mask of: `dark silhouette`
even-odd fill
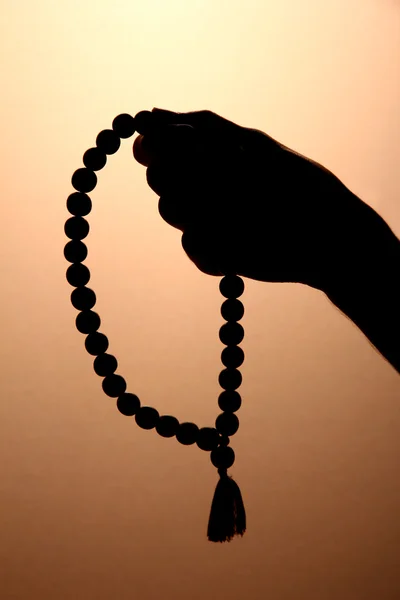
[[[235,413],[242,404],[238,389],[243,379],[237,368],[244,362],[244,351],[238,347],[245,334],[240,322],[245,308],[238,299],[243,293],[245,285],[240,275],[262,281],[302,283],[323,291],[333,303],[352,319],[387,360],[400,372],[398,344],[399,320],[396,310],[400,291],[396,267],[399,263],[400,242],[380,216],[353,194],[326,168],[280,144],[261,131],[239,126],[209,111],[183,114],[154,110],[131,115],[121,113],[113,120],[112,129],[101,130],[94,146],[83,154],[83,167],[76,170],[70,179],[75,191],[67,197],[67,207],[72,217],[67,219],[64,228],[68,240],[63,254],[70,264],[65,275],[74,289],[70,300],[77,311],[76,328],[85,335],[85,349],[95,358],[93,364],[96,374],[103,377],[102,388],[106,395],[117,399],[117,408],[123,415],[134,417],[139,428],[156,430],[161,437],[175,437],[183,445],[197,445],[201,450],[210,452],[210,460],[220,476],[213,496],[206,537],[212,542],[228,542],[246,531],[246,515],[240,488],[228,473],[235,461],[235,452],[230,446],[230,437],[238,431],[239,420]],[[84,261],[89,250],[83,241],[89,233],[89,223],[84,217],[91,211],[92,203],[88,195],[97,185],[97,172],[107,164],[107,157],[118,151],[122,139],[132,136],[136,130],[140,134],[133,147],[135,159],[147,167],[147,182],[159,196],[159,212],[166,222],[182,231],[182,244],[189,258],[206,274],[222,276],[218,287],[224,299],[220,313],[227,322],[219,330],[220,341],[226,346],[220,355],[224,368],[218,378],[222,391],[218,399],[220,410],[214,428],[198,426],[190,422],[181,423],[172,415],[162,415],[153,407],[143,406],[137,396],[127,391],[127,382],[117,371],[118,360],[108,352],[108,337],[100,331],[101,318],[92,308],[96,305],[96,293],[85,285],[90,281],[90,272]]]
[[[71,182],[76,191],[67,197],[67,208],[72,217],[65,222],[64,230],[69,241],[64,248],[64,257],[71,263],[66,272],[67,281],[75,288],[71,294],[72,305],[79,311],[75,321],[78,331],[86,335],[85,348],[90,355],[95,356],[93,366],[97,375],[103,377],[102,388],[106,395],[117,399],[117,408],[125,416],[134,416],[138,426],[145,429],[155,429],[161,437],[175,437],[183,445],[196,445],[203,451],[211,452],[210,460],[218,470],[219,478],[212,502],[207,532],[208,540],[212,542],[228,542],[236,536],[243,536],[246,530],[246,515],[240,489],[227,472],[235,460],[235,452],[229,445],[231,436],[237,432],[239,425],[238,417],[234,414],[241,405],[241,397],[237,391],[242,381],[241,373],[237,369],[244,361],[244,351],[237,346],[243,340],[244,330],[239,322],[244,315],[244,306],[238,299],[243,293],[245,284],[237,274],[226,272],[219,283],[219,289],[224,299],[220,313],[227,322],[220,327],[219,338],[226,347],[221,354],[221,361],[225,368],[220,372],[218,380],[222,390],[217,400],[222,412],[216,419],[214,428],[206,427],[199,428],[194,422],[180,422],[172,415],[162,415],[153,407],[143,406],[137,396],[127,391],[127,381],[117,372],[118,360],[107,352],[109,345],[108,337],[99,330],[101,323],[100,315],[92,310],[97,301],[95,291],[85,285],[90,281],[90,269],[83,264],[88,252],[87,245],[81,241],[87,237],[90,229],[88,221],[82,217],[90,213],[92,207],[91,198],[86,194],[97,186],[97,172],[107,164],[107,156],[117,152],[123,139],[132,136],[136,130],[136,121],[130,114],[122,113],[113,120],[111,129],[101,130],[96,139],[96,147],[89,148],[83,155],[83,167],[77,169],[72,175]],[[142,111],[138,124],[143,132],[142,125],[156,124],[155,117],[148,111]]]
[[[332,302],[360,328],[374,346],[400,374],[400,242],[385,221],[370,207],[349,190],[334,174],[321,165],[288,148],[261,131],[240,126],[209,111],[182,113],[154,109],[151,113],[144,110],[135,117],[137,131],[141,134],[135,139],[133,150],[135,159],[147,168],[147,181],[152,190],[159,196],[159,213],[166,222],[182,231],[182,246],[189,257],[202,272],[216,277],[229,272],[260,281],[301,283],[323,291]]]

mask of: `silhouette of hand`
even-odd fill
[[[133,150],[135,159],[147,168],[147,183],[159,197],[158,212],[166,222],[182,231],[182,245],[188,256],[203,273],[216,276],[232,272],[255,280],[275,282],[298,282],[323,290],[326,282],[345,263],[347,245],[351,246],[352,232],[358,217],[357,204],[361,202],[326,168],[286,147],[261,131],[240,126],[209,111],[178,113],[154,109],[137,114],[137,128],[140,135],[135,139]]]

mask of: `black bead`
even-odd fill
[[[223,391],[219,396],[218,400],[218,404],[221,410],[227,412],[236,412],[240,407],[242,402],[240,394],[236,391]]]
[[[198,435],[196,442],[199,448],[205,451],[211,451],[218,446],[220,436],[215,428],[204,427],[199,430]]]
[[[228,436],[220,434],[219,443],[220,446],[228,446],[230,443],[230,439]]]
[[[82,311],[91,309],[95,305],[96,301],[96,297],[95,293],[92,289],[85,287],[77,287],[71,294],[71,301],[73,306],[77,309]]]
[[[233,369],[237,368],[243,364],[244,360],[244,351],[238,346],[228,346],[221,352],[221,360],[224,365],[228,368],[232,368]]]
[[[221,314],[223,318],[227,321],[240,321],[244,314],[244,306],[241,301],[235,298],[230,298],[223,302],[221,309]]]
[[[112,124],[112,128],[117,134],[120,138],[128,138],[132,136],[135,132],[135,120],[130,114],[123,113],[114,118]]]
[[[151,407],[145,406],[139,409],[136,414],[135,419],[138,426],[146,430],[153,429],[156,425],[159,419],[159,414],[157,410]]]
[[[115,131],[109,129],[105,129],[99,133],[96,139],[96,146],[108,155],[114,154],[119,148],[121,143],[120,138]]]
[[[244,330],[242,326],[238,323],[234,322],[228,322],[221,326],[219,333],[219,337],[222,343],[228,346],[238,345],[243,340],[244,336]]]
[[[159,419],[156,426],[156,430],[159,435],[163,437],[168,438],[175,436],[177,431],[179,427],[179,421],[175,417],[167,415],[162,415]]]
[[[83,162],[86,168],[96,171],[102,169],[106,165],[107,161],[107,157],[104,151],[97,147],[94,147],[89,149],[84,153],[83,158]]]
[[[228,412],[223,412],[217,417],[216,422],[216,427],[217,431],[223,435],[231,436],[236,433],[239,427],[239,420],[236,414]]]
[[[136,131],[140,134],[145,135],[151,133],[154,126],[155,120],[155,114],[150,111],[144,110],[137,113],[134,118],[136,126]]]
[[[85,286],[89,282],[90,278],[90,272],[88,268],[84,265],[80,263],[74,263],[69,266],[66,273],[66,277],[69,284],[75,287]]]
[[[89,224],[87,220],[80,216],[73,216],[67,220],[65,224],[64,229],[66,236],[72,239],[80,240],[84,238],[88,235],[89,231]]]
[[[220,291],[223,296],[227,298],[237,298],[243,294],[244,288],[244,282],[239,276],[235,275],[227,275],[221,279],[219,286]]]
[[[71,181],[74,188],[80,192],[89,192],[93,190],[96,186],[97,182],[97,177],[95,173],[91,170],[86,168],[80,168],[75,171],[72,177]]]
[[[117,409],[125,416],[132,416],[139,410],[140,406],[140,401],[138,397],[134,394],[126,392],[120,396],[117,401]]]
[[[225,390],[232,391],[237,389],[241,385],[242,381],[242,376],[240,372],[236,369],[225,369],[219,373],[219,383],[221,387]]]
[[[88,252],[87,246],[82,242],[78,240],[72,240],[65,245],[64,250],[64,255],[67,261],[73,263],[79,263],[85,260],[87,256]]]
[[[117,360],[112,354],[103,353],[96,357],[93,364],[95,371],[97,375],[105,377],[111,375],[116,371],[118,364]]]
[[[86,310],[81,312],[77,315],[75,323],[78,330],[82,333],[87,334],[92,333],[98,330],[100,326],[101,322],[100,317],[97,313],[90,310]]]
[[[234,463],[235,459],[235,454],[232,448],[227,446],[220,446],[212,451],[210,456],[212,464],[219,469],[227,469],[231,467]]]
[[[103,334],[99,332],[95,332],[89,334],[86,338],[85,343],[85,347],[88,353],[92,355],[99,355],[104,353],[107,351],[109,344],[108,338]]]
[[[184,422],[179,425],[179,428],[176,434],[176,437],[179,442],[184,445],[190,445],[194,444],[197,440],[199,429],[197,425],[193,423],[189,422]]]
[[[126,390],[127,386],[125,379],[121,376],[116,374],[112,374],[105,377],[102,383],[102,387],[105,394],[111,397],[118,397],[123,394]]]
[[[67,199],[67,208],[69,212],[73,215],[78,216],[84,216],[90,213],[92,207],[92,203],[90,198],[87,194],[79,192],[74,192],[69,195]]]

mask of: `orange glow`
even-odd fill
[[[239,412],[240,428],[232,442],[237,457],[232,474],[241,487],[249,522],[245,538],[217,547],[206,541],[207,519],[217,477],[206,453],[140,429],[117,412],[114,400],[106,397],[74,323],[76,312],[69,302],[71,288],[65,279],[64,226],[71,176],[100,130],[109,127],[115,115],[159,107],[179,111],[209,109],[244,126],[260,129],[332,170],[357,195],[376,209],[400,236],[400,172],[398,164],[400,81],[400,5],[393,0],[246,0],[97,0],[22,0],[2,2],[1,130],[3,251],[1,255],[3,328],[0,433],[3,470],[0,488],[2,540],[0,598],[22,600],[78,598],[88,600],[132,599],[269,598],[276,600],[389,600],[400,596],[399,377],[356,327],[320,293],[306,286],[245,281],[243,404]],[[163,413],[204,426],[214,426],[219,391],[221,303],[217,280],[198,271],[181,249],[180,233],[159,218],[156,195],[147,187],[144,168],[132,159],[132,138],[109,161],[92,195],[88,261],[103,327],[130,390]]]

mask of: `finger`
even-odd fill
[[[159,196],[167,192],[169,185],[169,174],[162,165],[152,162],[154,163],[148,165],[146,172],[146,177],[147,183],[152,190]]]
[[[192,262],[204,273],[215,276],[219,276],[238,273],[239,263],[237,253],[228,242],[224,235],[212,226],[203,223],[199,226],[189,227],[184,231],[181,240],[182,247]]]
[[[173,157],[165,158],[156,158],[151,161],[146,171],[146,176],[148,185],[158,196],[165,195],[172,196],[176,194],[189,196],[193,196],[199,193],[203,186],[202,185],[200,173],[200,167],[196,165],[196,160],[190,160],[190,158],[179,160]]]
[[[153,159],[150,163],[146,171],[146,177],[149,187],[159,196],[164,194],[172,195],[183,189],[183,182],[184,176],[180,167],[175,163],[171,165],[170,161]]]
[[[133,154],[135,159],[142,165],[147,167],[150,164],[151,156],[144,146],[143,144],[144,136],[140,134],[135,140],[133,146]]]
[[[237,136],[239,132],[245,128],[209,110],[205,110],[185,112],[175,112],[163,109],[153,108],[151,113],[155,118],[155,122],[162,124],[189,124],[196,128],[200,128],[206,131],[224,131],[225,134],[230,134]]]
[[[235,146],[241,149],[243,141],[246,137],[248,128],[239,125],[209,110],[194,111],[188,112],[175,112],[157,108],[153,108],[152,112],[148,114],[148,118],[151,122],[151,117],[154,116],[153,126],[147,130],[152,132],[156,132],[164,125],[188,125],[192,126],[197,135],[197,142],[199,143],[211,153],[220,153],[228,151]]]
[[[206,110],[181,113],[154,108],[152,112],[143,111],[136,116],[138,122],[137,131],[144,136],[135,143],[136,151],[141,151],[142,159],[148,165],[154,156],[178,151],[190,143],[196,146],[197,151],[207,152],[210,157],[230,153],[234,148],[240,149],[244,133],[247,129],[236,124],[210,111]]]
[[[196,142],[196,135],[193,128],[183,126],[169,126],[170,130],[162,137],[152,136],[145,138],[142,143],[150,158],[147,170],[147,180],[149,185],[158,195],[179,193],[191,196],[204,191],[208,176],[207,165],[208,160],[201,144]]]
[[[143,137],[142,145],[146,153],[152,158],[167,158],[171,160],[175,158],[184,158],[188,152],[198,151],[201,147],[199,135],[191,125],[185,124],[167,124],[160,127]]]
[[[215,255],[211,249],[205,247],[205,238],[208,236],[203,236],[199,230],[188,230],[184,231],[181,237],[181,243],[184,250],[188,257],[196,266],[199,270],[208,275],[217,276],[221,276],[222,273],[215,261]]]
[[[204,147],[200,142],[198,137],[192,126],[183,124],[177,125],[166,125],[155,131],[137,137],[133,145],[133,154],[135,159],[141,164],[145,166],[149,166],[151,162],[159,158],[164,158],[171,161],[179,158],[184,159],[189,151],[195,152],[200,152]]]
[[[183,232],[193,220],[193,203],[190,198],[177,194],[173,195],[163,195],[159,198],[158,207],[159,214],[165,222]]]

